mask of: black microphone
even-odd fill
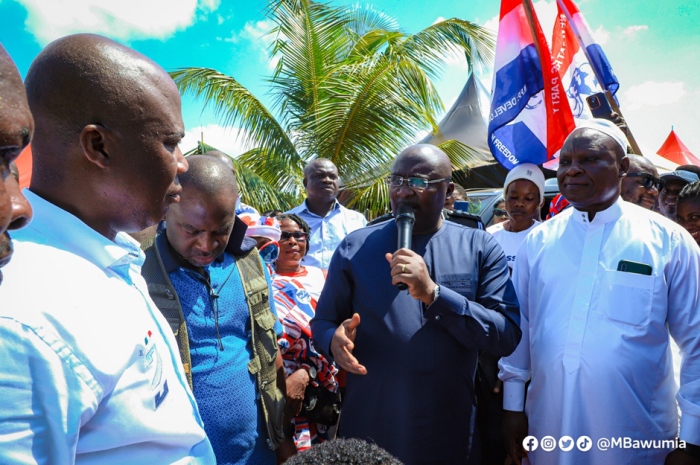
[[[409,206],[404,204],[400,204],[396,213],[396,223],[398,232],[397,249],[406,248],[411,250],[412,242],[412,232],[415,221],[415,215],[413,209]],[[399,290],[407,290],[407,285],[401,282],[396,285]]]

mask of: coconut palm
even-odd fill
[[[252,148],[238,157],[239,177],[256,176],[256,185],[269,184],[264,201],[257,204],[260,208],[289,207],[301,199],[303,167],[309,160],[318,157],[328,158],[335,163],[349,193],[350,206],[374,215],[388,208],[388,190],[383,181],[396,154],[412,142],[420,131],[437,128],[436,115],[444,109],[433,82],[443,68],[450,54],[465,53],[469,64],[487,65],[493,56],[493,38],[484,28],[467,21],[454,18],[438,22],[416,34],[406,34],[400,30],[395,20],[368,7],[338,7],[307,0],[271,0],[266,13],[276,26],[271,32],[276,38],[269,52],[279,60],[270,82],[273,106],[269,109],[232,77],[207,68],[183,68],[171,73],[181,92],[203,100],[205,105],[212,105],[222,125],[243,128],[244,145]],[[455,140],[442,145],[457,169],[469,166],[474,152]]]

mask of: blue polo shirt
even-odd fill
[[[218,464],[276,464],[275,453],[268,444],[268,435],[255,378],[248,370],[248,363],[253,356],[250,314],[246,303],[243,285],[233,255],[225,252],[204,270],[210,275],[208,284],[205,277],[185,264],[170,272],[169,276],[180,298],[189,336],[194,392],[204,423],[204,427],[213,447]],[[269,299],[271,308],[277,322],[274,330],[281,336],[283,330],[277,318],[273,300]],[[264,267],[268,285],[271,279]]]

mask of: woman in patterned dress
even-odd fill
[[[314,349],[311,339],[310,321],[315,314],[316,305],[325,281],[325,271],[313,266],[302,266],[301,261],[307,251],[310,228],[304,220],[293,214],[285,214],[277,217],[280,222],[281,232],[279,243],[280,252],[274,266],[273,288],[276,310],[284,328],[284,336],[278,340],[287,379],[287,403],[293,414],[294,441],[298,451],[309,449],[312,444],[320,442],[328,438],[328,426],[309,422],[301,413],[306,387],[310,383],[333,392],[338,391],[337,368]]]

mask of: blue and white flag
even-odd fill
[[[560,150],[565,138],[575,127],[568,101],[557,68],[553,66],[549,48],[530,1],[526,0],[530,5],[532,24],[529,19],[522,0],[502,0],[496,50],[494,79],[488,129],[488,143],[494,157],[508,170],[521,163],[541,164],[549,160]]]

